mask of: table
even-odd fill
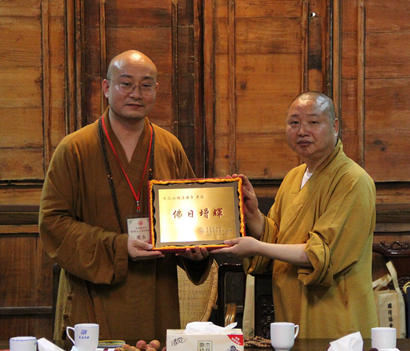
[[[330,341],[333,341],[330,339],[297,339],[294,346],[290,351],[326,351]],[[400,351],[410,351],[410,339],[397,339],[397,346]],[[9,340],[0,340],[0,350],[5,350],[9,348]],[[245,351],[271,351],[274,349],[271,347],[269,348],[246,348]],[[364,350],[369,351],[371,348],[371,341],[368,339],[364,339]],[[128,342],[130,343],[135,345],[135,342]]]
[[[295,344],[291,351],[326,351],[329,345],[329,343],[333,339],[296,339]],[[401,351],[410,351],[410,339],[397,339],[397,348]],[[269,348],[246,348],[245,351],[271,351],[274,349],[271,347]],[[364,339],[364,350],[369,351],[371,348],[371,339]]]

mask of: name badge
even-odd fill
[[[127,221],[128,234],[131,238],[135,240],[136,239],[146,242],[151,242],[150,235],[149,218],[128,218]]]

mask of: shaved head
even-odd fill
[[[301,161],[306,163],[309,170],[312,172],[332,153],[336,145],[338,138],[339,124],[335,114],[334,106],[332,100],[324,94],[316,92],[307,92],[297,96],[290,105],[287,115],[287,120],[286,133],[288,144],[298,155]]]
[[[149,114],[154,106],[159,85],[157,81],[157,69],[154,63],[148,56],[141,52],[136,50],[128,50],[119,54],[112,59],[108,67],[107,74],[107,78],[103,80],[102,85],[103,92],[108,101],[110,107],[109,112],[110,121],[120,121],[129,125],[132,123],[139,124]]]
[[[157,69],[155,65],[151,59],[143,53],[137,50],[128,50],[119,54],[112,59],[109,64],[107,72],[107,79],[110,80],[112,79],[114,72],[120,70],[120,68],[129,63],[143,65],[152,70],[155,80],[157,77]]]
[[[298,100],[300,101],[304,101],[311,100],[315,101],[316,108],[323,113],[328,116],[329,120],[331,124],[335,121],[336,117],[335,113],[335,109],[333,101],[326,95],[322,93],[316,92],[305,92],[300,94],[293,100],[291,104]]]

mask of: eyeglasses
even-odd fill
[[[136,83],[126,82],[128,81],[124,81],[116,84],[121,92],[127,94],[131,93],[138,87],[139,91],[143,94],[152,94],[155,90],[157,83],[152,81]]]

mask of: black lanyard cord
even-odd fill
[[[107,181],[108,181],[110,187],[113,204],[117,219],[120,229],[121,233],[124,233],[118,206],[118,202],[114,185],[112,174],[109,163],[106,151],[103,131],[102,126],[102,120],[103,116],[99,120],[98,124],[99,136],[101,144],[103,156],[104,156],[104,160],[106,172]]]

